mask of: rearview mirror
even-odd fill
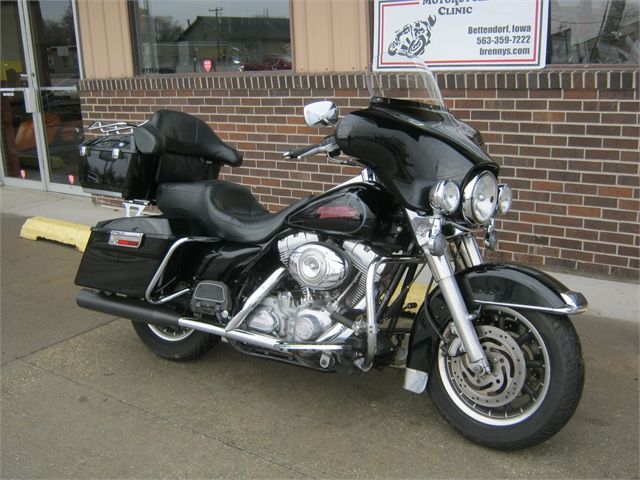
[[[338,117],[338,110],[335,104],[330,101],[319,101],[306,105],[304,108],[304,116],[306,124],[310,127],[327,126],[333,126],[337,123]]]

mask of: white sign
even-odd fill
[[[549,0],[375,0],[373,57],[375,70],[394,70],[410,68],[417,62],[428,64],[433,69],[482,70],[543,68],[545,65]]]

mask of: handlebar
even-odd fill
[[[331,135],[324,138],[320,143],[303,147],[284,153],[283,158],[288,160],[291,159],[300,159],[320,153],[331,153],[339,149],[339,148],[336,142],[335,136]]]

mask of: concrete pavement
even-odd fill
[[[584,394],[575,416],[559,434],[542,445],[521,452],[505,453],[490,451],[464,440],[441,419],[426,395],[415,395],[402,390],[402,371],[389,369],[356,377],[331,375],[243,356],[223,343],[196,362],[172,363],[153,356],[136,337],[128,321],[79,309],[74,301],[73,279],[81,254],[72,248],[48,242],[18,239],[18,231],[27,216],[40,215],[74,221],[93,222],[122,215],[121,211],[91,206],[90,201],[28,191],[34,205],[19,199],[23,193],[0,187],[2,207],[0,272],[2,360],[0,478],[452,478],[638,478],[639,460],[638,323],[600,315],[598,311],[573,318],[582,341],[587,373]],[[622,284],[619,291],[634,292],[630,285]],[[601,296],[611,294],[601,286]],[[565,282],[577,290],[582,286]]]

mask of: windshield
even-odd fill
[[[375,59],[365,75],[367,86],[371,98],[397,99],[415,101],[433,107],[446,109],[435,76],[425,63],[415,61],[408,61],[401,67],[386,68]]]

